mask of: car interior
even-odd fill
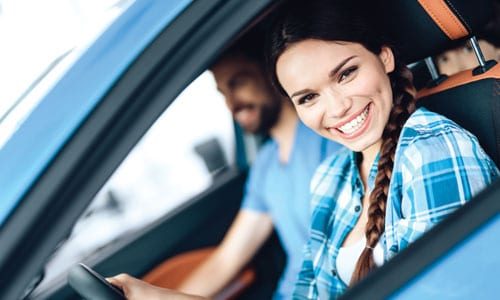
[[[499,262],[494,253],[488,250],[488,245],[498,245],[499,190],[497,181],[449,218],[434,228],[400,255],[381,268],[345,294],[343,299],[360,299],[371,298],[375,299],[396,298],[415,299],[429,298],[444,299],[491,298],[498,293],[488,275],[498,272]],[[387,20],[394,26],[400,26],[396,33],[400,43],[405,44],[405,53],[413,59],[430,57],[454,47],[458,41],[468,38],[478,60],[477,67],[459,72],[450,76],[441,75],[429,59],[427,62],[433,78],[417,94],[418,104],[440,113],[453,120],[477,136],[482,146],[498,166],[500,161],[499,152],[499,125],[497,116],[500,98],[499,89],[500,68],[496,60],[484,60],[475,35],[488,19],[492,9],[486,2],[455,1],[449,6],[442,6],[430,1],[419,1],[424,9],[418,9],[415,2],[408,1],[389,4],[388,14],[396,17]],[[406,22],[402,19],[403,15],[412,18],[412,23]],[[417,37],[424,37],[426,43],[415,42]],[[432,28],[428,23],[437,25]]]
[[[55,241],[67,238],[76,219],[84,212],[92,199],[135,145],[184,88],[210,66],[228,45],[280,7],[280,1],[194,1],[141,55],[114,86],[100,106],[54,163],[38,186],[49,186],[58,209],[67,211],[64,219],[47,219],[41,229],[53,228]],[[494,60],[484,61],[474,36],[491,17],[492,0],[424,0],[412,1],[384,0],[384,25],[391,29],[405,61],[413,71],[418,92],[418,105],[447,116],[477,136],[482,146],[496,164],[500,163],[500,66]],[[211,176],[210,186],[142,228],[131,232],[103,247],[82,261],[104,276],[126,272],[159,286],[174,288],[199,264],[209,255],[221,240],[239,209],[249,165],[252,145],[239,127],[234,123],[234,157],[228,159],[219,140],[213,138],[196,145],[193,150],[200,157]],[[439,270],[452,255],[486,231],[498,241],[498,221],[500,184],[496,182],[477,197],[400,254],[347,292],[345,299],[410,297],[422,291],[412,289],[416,282],[433,282],[432,270]],[[273,234],[252,261],[215,299],[270,299],[286,260],[277,235]],[[469,40],[478,57],[478,67],[449,76],[440,75],[431,58],[465,40]],[[43,279],[43,271],[34,279],[24,273],[12,273],[19,278],[27,277],[32,283],[27,292],[27,299],[79,299],[77,292],[70,287],[65,276],[42,289],[32,289]],[[61,174],[74,174],[67,183],[53,188],[56,170],[67,169]],[[45,260],[53,250],[48,249],[39,253]],[[70,161],[79,150],[83,153],[79,161]],[[22,265],[21,259],[10,262],[14,271],[16,263]],[[492,270],[499,265],[498,259],[490,263]],[[62,200],[73,199],[71,206]],[[38,194],[34,193],[27,197],[36,198]]]
[[[389,28],[399,27],[395,34],[409,60],[424,59],[453,48],[458,42],[468,38],[470,45],[474,50],[478,61],[477,67],[448,76],[440,74],[430,59],[426,60],[432,78],[417,94],[417,104],[444,115],[453,120],[477,136],[481,145],[498,166],[500,161],[499,152],[499,125],[497,116],[500,98],[499,89],[500,68],[495,60],[485,61],[475,36],[479,30],[489,19],[491,8],[486,1],[454,1],[448,6],[438,4],[439,1],[419,1],[421,8],[416,2],[406,1],[393,5],[388,5],[388,14],[395,17],[385,19],[390,23]],[[499,293],[492,287],[493,283],[486,274],[498,271],[499,262],[494,253],[478,249],[487,249],[487,244],[498,242],[496,235],[500,208],[498,200],[499,194],[499,181],[479,194],[469,203],[425,235],[402,253],[346,293],[342,299],[358,299],[371,298],[375,299],[398,298],[411,299],[434,298],[445,299],[490,298]],[[404,18],[413,19],[408,23]]]

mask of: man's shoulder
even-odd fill
[[[300,147],[305,147],[309,150],[316,146],[319,150],[323,158],[337,151],[343,147],[336,142],[330,140],[320,135],[309,128],[299,121],[300,122],[299,127],[297,139],[298,139],[298,143],[295,143]]]
[[[257,153],[256,154],[254,162],[252,164],[252,169],[256,166],[264,166],[268,165],[271,160],[276,159],[277,159],[277,144],[271,139],[267,139],[258,149]]]
[[[297,133],[297,138],[301,139],[302,140],[315,140],[319,141],[323,139],[325,139],[304,124],[299,120],[298,128]]]

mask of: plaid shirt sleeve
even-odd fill
[[[312,299],[316,299],[318,295],[317,294],[316,285],[314,284],[315,280],[314,270],[312,258],[312,253],[310,245],[310,241],[304,246],[303,253],[303,261],[301,269],[298,275],[298,279],[295,285],[293,299],[301,300]]]
[[[412,140],[401,154],[402,199],[400,208],[402,217],[395,226],[400,250],[405,248],[433,226],[468,201],[498,176],[498,170],[491,160],[480,147],[476,137],[462,129],[444,124],[442,130],[430,132],[420,131],[416,132]]]

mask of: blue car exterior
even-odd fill
[[[82,55],[67,72],[44,97],[19,128],[4,145],[0,150],[0,209],[0,226],[4,223],[43,171],[62,148],[114,84],[137,57],[165,27],[173,21],[192,1],[188,0],[138,0],[129,7]]]

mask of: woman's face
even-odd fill
[[[345,42],[333,42],[310,39],[293,44],[279,57],[276,67],[277,76],[279,81],[291,99],[301,120],[309,127],[321,135],[342,144],[352,150],[359,152],[375,147],[380,147],[380,141],[392,107],[392,91],[388,73],[394,70],[394,58],[390,48],[384,47],[379,55],[375,55],[360,44]]]

